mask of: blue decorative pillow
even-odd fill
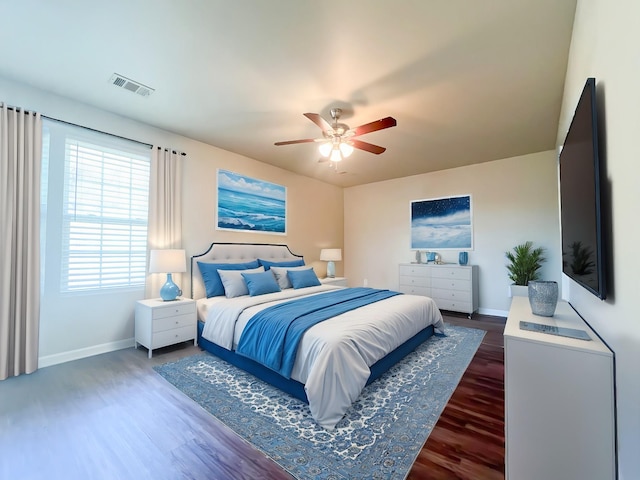
[[[288,270],[287,275],[294,289],[302,288],[322,285],[318,278],[313,269],[297,270]]]
[[[309,266],[287,267],[282,267],[272,266],[269,270],[273,273],[279,286],[281,290],[292,288],[292,285],[287,275],[288,270],[293,270],[312,269],[313,267]]]
[[[254,296],[277,292],[281,291],[281,290],[271,270],[259,273],[242,273],[242,277],[244,278],[250,296]]]
[[[269,270],[271,266],[284,267],[289,267],[304,266],[305,264],[302,258],[298,260],[288,261],[270,261],[262,259],[257,259],[260,265],[264,266],[265,270]]]
[[[217,270],[243,270],[257,268],[261,265],[256,260],[244,263],[213,263],[197,262],[204,282],[207,298],[225,295],[225,290]]]

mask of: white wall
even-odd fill
[[[640,479],[640,318],[637,304],[640,293],[640,260],[637,254],[640,229],[638,210],[640,206],[640,143],[638,139],[640,132],[640,65],[639,59],[640,31],[637,20],[640,16],[640,2],[633,0],[578,0],[558,134],[558,144],[562,143],[579,97],[587,77],[596,77],[601,131],[601,157],[606,167],[605,222],[609,236],[607,260],[610,264],[609,280],[610,292],[606,301],[601,301],[570,280],[568,298],[578,311],[604,339],[615,353],[616,377],[619,479],[624,480]]]
[[[183,244],[188,256],[202,252],[212,241],[227,242],[283,243],[289,245],[293,252],[304,256],[321,277],[326,274],[326,263],[319,261],[320,248],[331,247],[343,248],[343,194],[342,189],[234,154],[206,144],[97,109],[69,99],[0,78],[0,100],[10,105],[38,111],[44,115],[146,143],[169,147],[186,152],[184,159],[183,192]],[[143,298],[145,292],[141,291],[120,292],[117,296],[100,294],[77,297],[74,301],[60,301],[44,298],[40,327],[40,367],[133,345],[135,300]],[[287,236],[215,231],[216,172],[218,167],[287,186]],[[188,296],[190,283],[187,275],[173,277]],[[342,273],[342,263],[337,263],[338,274]]]
[[[472,194],[474,249],[469,252],[469,263],[479,265],[479,306],[482,313],[506,316],[510,303],[505,253],[514,246],[529,240],[546,249],[547,260],[541,271],[543,279],[560,281],[561,269],[557,184],[557,158],[555,152],[549,151],[529,155],[354,187],[345,189],[345,268],[350,286],[362,285],[365,278],[372,287],[398,289],[398,263],[416,260],[410,249],[410,201],[447,196]],[[442,251],[444,262],[457,262],[458,251]]]

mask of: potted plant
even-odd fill
[[[509,263],[506,267],[508,271],[508,277],[513,283],[510,290],[512,296],[527,296],[527,288],[529,281],[538,280],[540,276],[539,270],[546,259],[544,256],[544,248],[540,247],[534,248],[531,240],[516,246],[512,250],[505,253]]]

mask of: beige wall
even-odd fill
[[[350,287],[363,285],[365,278],[369,286],[394,289],[398,287],[398,263],[413,261],[415,257],[410,248],[410,200],[470,194],[472,198],[474,249],[469,252],[469,263],[479,266],[480,312],[505,316],[510,304],[505,252],[514,246],[528,240],[546,249],[548,259],[542,270],[543,279],[560,281],[561,267],[557,189],[557,159],[553,150],[524,156],[349,188],[345,190],[345,267]],[[458,251],[442,251],[444,262],[457,262]]]
[[[183,244],[189,256],[204,251],[212,241],[230,242],[287,243],[293,252],[304,256],[307,263],[311,263],[322,278],[326,272],[326,263],[318,261],[320,249],[326,247],[343,247],[343,193],[341,188],[304,177],[168,132],[134,121],[61,97],[0,78],[0,100],[8,104],[38,111],[44,115],[147,143],[174,148],[185,152],[183,183]],[[45,366],[133,345],[135,300],[143,298],[144,291],[119,293],[117,299],[110,295],[86,295],[73,300],[43,299],[40,334],[40,366]],[[215,231],[216,173],[221,168],[287,186],[287,235],[277,235]],[[186,295],[190,287],[188,276],[176,277]],[[343,264],[337,262],[337,273],[342,274]]]
[[[640,291],[640,259],[638,255],[640,191],[638,184],[640,176],[640,144],[638,140],[640,129],[640,90],[637,83],[640,78],[640,64],[638,60],[640,37],[637,21],[640,16],[640,2],[633,0],[578,0],[558,134],[558,144],[563,141],[579,97],[587,77],[595,77],[599,107],[601,155],[606,171],[604,214],[606,229],[609,234],[608,255],[610,292],[606,301],[601,301],[568,279],[568,297],[577,310],[605,340],[615,353],[616,375],[618,455],[619,478],[623,480],[640,479],[640,365],[640,319],[637,302]]]
[[[204,252],[212,241],[225,242],[286,243],[295,254],[304,255],[306,262],[312,264],[318,276],[325,277],[327,263],[319,261],[320,248],[343,247],[343,192],[341,188],[307,178],[263,163],[200,143],[188,149],[188,158],[185,164],[183,198],[184,205],[183,228],[184,238],[183,245],[189,254]],[[256,233],[244,233],[215,230],[216,176],[218,167],[279,184],[287,187],[287,235],[279,235]],[[343,270],[342,262],[336,262],[336,273],[341,276]],[[183,279],[183,285],[188,286],[188,279]]]

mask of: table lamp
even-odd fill
[[[185,250],[179,249],[165,249],[161,250],[150,250],[149,273],[167,273],[167,280],[160,290],[160,295],[163,301],[174,301],[182,293],[181,289],[172,281],[172,273],[177,273],[186,272],[186,263]]]
[[[342,261],[341,249],[321,249],[320,256],[320,261],[327,261],[327,277],[331,278],[335,278],[335,261]]]

